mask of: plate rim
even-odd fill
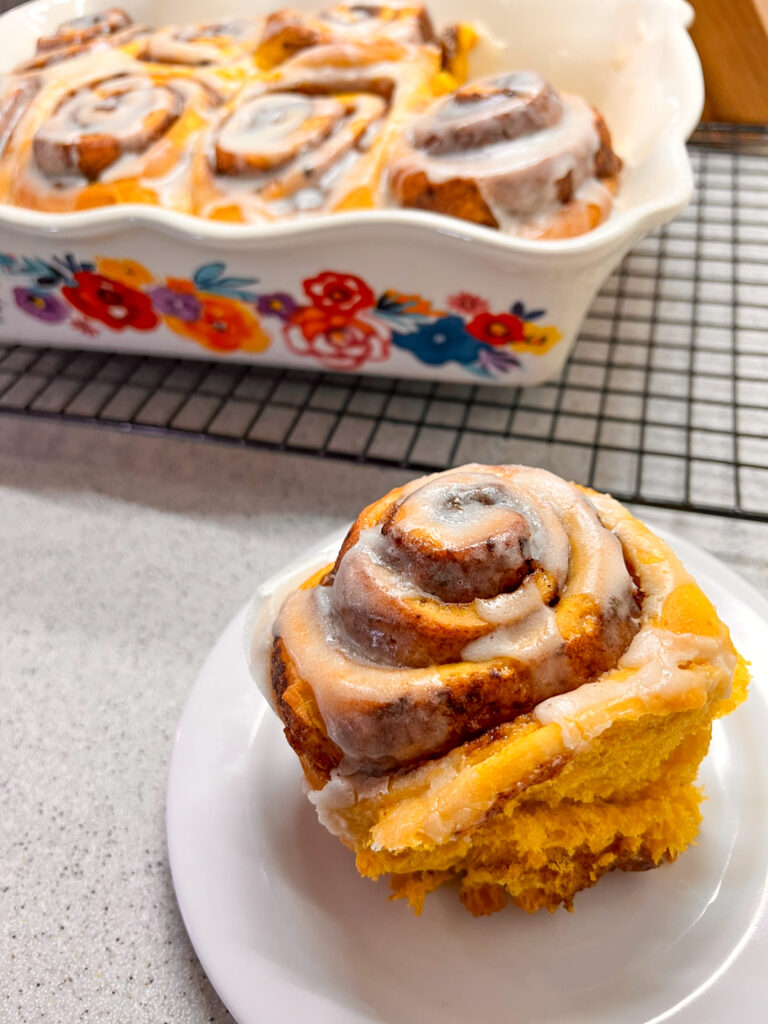
[[[200,933],[180,878],[183,873],[175,835],[176,791],[180,783],[182,745],[198,699],[208,684],[207,669],[234,634],[241,640],[254,601],[252,597],[230,618],[213,643],[202,663],[187,697],[175,731],[168,772],[166,792],[166,840],[173,888],[177,904],[194,952],[221,1001],[238,1024],[259,1024],[272,1018],[247,1016],[225,993],[228,987],[224,976],[210,956],[205,940]],[[762,879],[753,916],[743,936],[718,970],[704,983],[666,1010],[647,1020],[645,1024],[658,1024],[674,1018],[676,1024],[721,1024],[722,1017],[709,1016],[710,1007],[702,1006],[701,1000],[724,982],[729,987],[743,983],[744,967],[751,944],[753,952],[749,958],[757,966],[768,960],[768,874]],[[675,533],[655,524],[650,516],[645,521],[672,549],[685,565],[693,559],[698,562],[696,576],[705,575],[713,578],[768,626],[768,600],[749,582],[741,579],[735,570],[714,555]],[[346,525],[323,536],[317,543],[264,580],[255,590],[255,594],[266,593],[282,579],[309,566],[322,550],[344,537],[350,526]],[[246,729],[251,736],[264,716],[273,712],[256,682],[252,681],[254,716]],[[754,699],[757,681],[751,680],[750,699]],[[360,1024],[367,1024],[366,1018],[360,1017]],[[758,700],[767,696],[761,691]],[[246,657],[243,642],[243,662]]]

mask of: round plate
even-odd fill
[[[248,672],[243,652],[244,608],[228,626],[206,660],[182,716],[173,753],[168,790],[167,824],[170,861],[178,900],[190,938],[209,977],[238,1024],[271,1024],[279,1017],[295,1024],[468,1024],[531,1024],[647,1024],[672,1019],[675,1024],[723,1024],[737,1007],[740,1024],[763,1024],[768,996],[768,746],[768,705],[763,684],[768,675],[768,602],[721,563],[683,540],[665,537],[718,607],[742,653],[751,661],[754,680],[748,703],[714,727],[712,747],[699,775],[707,793],[699,842],[672,864],[638,875],[615,872],[575,899],[575,912],[529,915],[512,907],[483,920],[471,918],[449,886],[428,897],[423,915],[415,919],[405,901],[389,902],[387,882],[372,883],[357,876],[353,855],[321,827],[303,792],[300,765]],[[265,597],[333,559],[341,533],[260,590]]]

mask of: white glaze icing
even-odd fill
[[[300,676],[310,684],[330,738],[341,748],[351,766],[374,762],[402,762],[439,747],[450,734],[451,720],[442,697],[447,684],[440,664],[421,668],[389,663],[388,610],[377,627],[377,607],[395,608],[395,616],[409,614],[409,603],[432,599],[413,580],[378,525],[364,530],[342,559],[332,586],[297,592],[285,601],[275,623],[275,635],[280,637]],[[516,467],[469,467],[411,483],[403,492],[410,500],[425,488],[429,501],[414,517],[421,527],[432,517],[428,534],[447,546],[473,543],[487,507],[471,507],[465,526],[459,513],[436,504],[440,490],[450,498],[460,483],[466,487],[502,487],[505,502],[532,520],[531,556],[559,587],[559,596],[586,595],[607,615],[607,642],[616,643],[610,632],[612,619],[625,623],[634,616],[633,589],[617,538],[602,526],[593,507],[578,489],[545,471]],[[528,666],[533,680],[532,691],[536,700],[575,685],[563,637],[559,633],[555,614],[531,579],[514,594],[472,603],[477,615],[494,626],[487,635],[468,644],[462,652],[462,659],[480,666],[494,658]],[[352,640],[344,625],[353,615],[370,624],[364,650]],[[390,712],[408,701],[408,727],[403,726],[404,711]],[[489,517],[492,525],[498,513],[493,509]]]
[[[430,110],[412,120],[390,166],[389,177],[393,197],[396,202],[402,181],[421,172],[434,187],[455,181],[473,181],[502,231],[533,236],[543,233],[563,209],[562,186],[567,181],[567,197],[597,206],[603,217],[610,211],[612,196],[595,178],[595,157],[600,146],[593,107],[579,97],[567,94],[556,95],[539,76],[527,71],[488,80],[488,89],[502,87],[509,80],[515,91],[507,95],[497,92],[475,102],[460,101],[464,90],[436,102]]]
[[[516,218],[521,220],[541,213],[544,208],[555,209],[559,206],[556,183],[571,173],[575,190],[589,179],[599,140],[594,125],[594,115],[589,105],[578,97],[563,96],[563,118],[558,124],[521,138],[485,145],[457,154],[436,155],[419,154],[417,164],[435,184],[458,178],[473,179],[478,182],[482,196],[499,221],[511,224]],[[414,160],[410,154],[393,164],[392,175]]]
[[[216,201],[238,202],[244,210],[269,216],[290,216],[323,206],[336,194],[355,164],[368,150],[382,126],[386,103],[379,97],[363,94],[342,97],[312,96],[287,92],[265,92],[258,87],[238,100],[232,111],[223,113],[217,127],[213,127],[208,145],[208,160],[215,183]],[[217,166],[228,173],[215,173]]]
[[[417,44],[423,41],[422,23],[419,19],[426,16],[425,8],[404,4],[386,3],[390,16],[386,17],[376,13],[378,5],[352,4],[334,5],[319,15],[319,21],[327,25],[334,34],[350,40],[366,42],[382,38],[409,44]]]
[[[659,711],[676,697],[686,697],[694,704],[704,705],[711,697],[725,697],[729,694],[736,662],[736,654],[723,644],[722,638],[696,635],[688,633],[678,634],[654,627],[647,627],[638,633],[618,663],[618,669],[634,669],[628,678],[620,680],[604,679],[543,701],[534,711],[535,718],[543,724],[557,723],[560,727],[567,748],[578,750],[612,725],[614,707],[635,700],[645,712]]]

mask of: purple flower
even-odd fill
[[[167,287],[158,287],[149,292],[155,308],[161,315],[174,317],[184,322],[190,323],[195,322],[199,319],[202,311],[202,306],[197,296],[191,293],[178,291]]]
[[[296,310],[298,308],[296,303],[290,295],[286,293],[278,292],[265,295],[259,296],[257,304],[258,311],[263,315],[267,316],[271,315],[287,321]]]
[[[478,354],[477,362],[481,367],[489,372],[495,372],[503,373],[515,368],[519,368],[521,364],[519,359],[514,355],[508,352],[483,345]]]
[[[67,306],[56,296],[41,289],[18,287],[13,289],[13,293],[16,304],[22,311],[43,321],[52,324],[59,323],[68,318],[69,312]]]

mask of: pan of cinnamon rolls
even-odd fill
[[[701,818],[696,773],[709,745],[713,719],[731,711],[745,697],[749,674],[717,612],[666,544],[610,496],[577,486],[537,467],[470,465],[400,485],[361,512],[328,565],[307,557],[297,571],[261,588],[245,636],[253,674],[276,714],[301,765],[319,821],[353,852],[362,877],[389,877],[393,896],[407,899],[417,914],[429,893],[447,883],[471,913],[485,916],[512,901],[527,911],[572,907],[574,896],[611,870],[638,871],[672,861],[694,841]]]
[[[422,4],[339,3],[313,13],[285,8],[260,15],[223,17],[202,23],[154,28],[135,22],[125,10],[116,7],[70,19],[37,40],[36,51],[4,76],[0,98],[0,201],[19,207],[55,214],[135,202],[228,223],[255,224],[299,220],[330,214],[385,209],[428,211],[522,237],[547,240],[586,234],[610,216],[622,169],[603,116],[585,100],[559,91],[534,70],[511,70],[489,75],[468,65],[481,30],[467,24],[437,27]]]

